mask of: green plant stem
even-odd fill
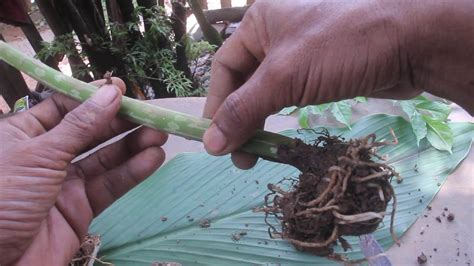
[[[189,139],[201,141],[204,133],[211,123],[211,120],[197,117],[170,110],[145,102],[123,96],[121,104],[120,113],[123,117],[136,123],[160,130]],[[51,68],[35,59],[23,54],[14,48],[0,40],[0,58],[9,64],[47,86],[59,92],[69,96],[79,101],[83,102],[93,95],[97,89],[95,86],[89,84],[65,75],[62,73]],[[282,144],[290,143],[292,139],[288,137],[278,134],[260,130],[247,143],[242,146],[241,150],[270,160],[278,161],[277,155],[278,147]]]

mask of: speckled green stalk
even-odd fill
[[[120,114],[128,120],[176,135],[195,140],[202,141],[202,136],[211,123],[210,119],[205,119],[162,108],[158,106],[124,96],[122,99]],[[82,102],[86,100],[93,95],[97,88],[89,84],[65,75],[64,74],[49,67],[38,60],[28,57],[4,42],[0,40],[0,58],[17,69],[27,74],[41,83],[55,90]],[[292,139],[279,134],[263,131],[258,131],[256,135],[243,146],[241,150],[261,157],[267,159],[278,161],[276,153],[280,144],[289,143]]]

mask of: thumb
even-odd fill
[[[46,142],[45,147],[50,147],[57,148],[67,153],[73,157],[80,153],[102,137],[104,130],[117,114],[120,108],[121,94],[120,90],[114,85],[104,85],[90,98],[73,110],[64,116],[61,122],[55,127],[43,135],[43,141]]]
[[[283,104],[275,95],[281,94],[276,92],[280,86],[275,80],[271,80],[264,69],[259,68],[246,83],[237,90],[230,94],[223,102],[214,115],[210,126],[203,136],[204,145],[208,153],[215,155],[223,155],[235,151],[250,138],[255,134],[256,130],[262,127],[266,118],[274,112],[280,110]]]

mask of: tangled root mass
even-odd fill
[[[372,157],[382,158],[375,153],[378,146],[391,145],[398,143],[394,134],[394,142],[376,142],[373,134],[361,139],[350,140],[346,142],[342,138],[331,136],[325,130],[317,139],[314,144],[308,145],[299,140],[295,140],[292,144],[281,146],[277,152],[281,161],[297,167],[302,173],[289,191],[285,191],[277,184],[269,184],[268,187],[272,192],[265,197],[265,207],[260,210],[266,212],[266,217],[273,214],[281,223],[280,231],[266,219],[272,237],[280,237],[289,241],[299,250],[310,252],[320,256],[324,256],[340,259],[340,255],[334,254],[333,247],[339,242],[345,250],[351,247],[342,236],[347,235],[356,236],[373,232],[382,220],[385,214],[389,202],[393,197],[394,203],[392,214],[391,231],[396,242],[396,237],[392,230],[393,216],[396,206],[396,201],[394,192],[390,182],[394,176],[399,177],[392,168],[382,163],[372,161]]]

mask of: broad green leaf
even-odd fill
[[[417,104],[416,107],[418,110],[425,111],[429,112],[433,118],[438,120],[445,121],[449,115],[451,111],[451,107],[448,105],[438,101],[424,101],[422,102]]]
[[[430,101],[427,97],[420,95],[418,96],[417,96],[414,98],[412,100],[418,103],[421,102],[426,101]]]
[[[332,103],[331,107],[331,111],[334,116],[336,119],[338,121],[350,128],[350,120],[352,115],[352,111],[351,106],[347,101],[338,101],[340,102],[336,102]]]
[[[216,157],[201,153],[188,153],[179,155],[170,161],[150,177],[120,199],[94,219],[89,233],[101,234],[102,244],[98,257],[116,265],[150,265],[154,262],[177,262],[184,265],[211,264],[217,265],[258,264],[340,265],[339,263],[298,251],[286,241],[269,238],[263,214],[252,212],[253,207],[262,206],[268,183],[275,183],[287,177],[296,177],[299,171],[287,165],[260,160],[252,170],[243,171],[234,167],[229,156]],[[455,136],[451,154],[440,152],[423,140],[417,148],[416,138],[409,123],[404,118],[385,115],[375,115],[362,119],[354,124],[351,132],[345,128],[328,128],[332,134],[350,138],[366,136],[371,133],[377,134],[379,140],[391,138],[388,128],[393,128],[399,140],[399,145],[380,148],[380,154],[388,154],[390,164],[405,178],[401,184],[393,183],[398,200],[395,224],[395,231],[400,237],[422,213],[439,189],[438,182],[443,183],[447,177],[468,154],[474,134],[474,125],[467,123],[450,123]],[[389,230],[389,216],[373,235],[386,250],[393,244]],[[345,253],[353,259],[363,257],[359,247],[357,237],[347,237],[354,249]],[[312,141],[316,136],[310,131],[289,130],[284,134]],[[232,240],[232,234],[242,231],[248,233],[238,241]],[[198,223],[202,219],[209,219],[212,225],[208,228],[201,228]],[[337,247],[336,252],[343,251]]]
[[[289,115],[291,114],[298,109],[296,106],[289,106],[291,107],[286,107],[281,110],[278,114],[279,115]]]
[[[407,115],[410,120],[411,120],[412,116],[417,112],[414,101],[408,100],[402,100],[404,101],[399,101],[399,103],[402,109]]]
[[[362,96],[358,96],[360,97],[356,97],[353,99],[357,102],[362,103],[367,103],[367,98]]]
[[[419,146],[420,141],[427,136],[427,127],[426,122],[422,119],[421,115],[417,112],[415,112],[413,116],[411,118],[411,124],[412,128],[417,140],[417,146]]]
[[[309,111],[314,114],[318,115],[322,115],[325,111],[329,109],[331,105],[331,103],[324,103],[326,104],[322,104],[309,106]]]
[[[298,121],[299,125],[303,128],[310,128],[309,123],[309,115],[308,108],[310,107],[304,107],[299,109]]]
[[[423,120],[427,123],[428,132],[427,133],[427,138],[431,145],[437,149],[443,151],[447,151],[451,153],[452,152],[453,138],[453,133],[451,129],[447,123],[437,120],[425,115],[422,115]]]

